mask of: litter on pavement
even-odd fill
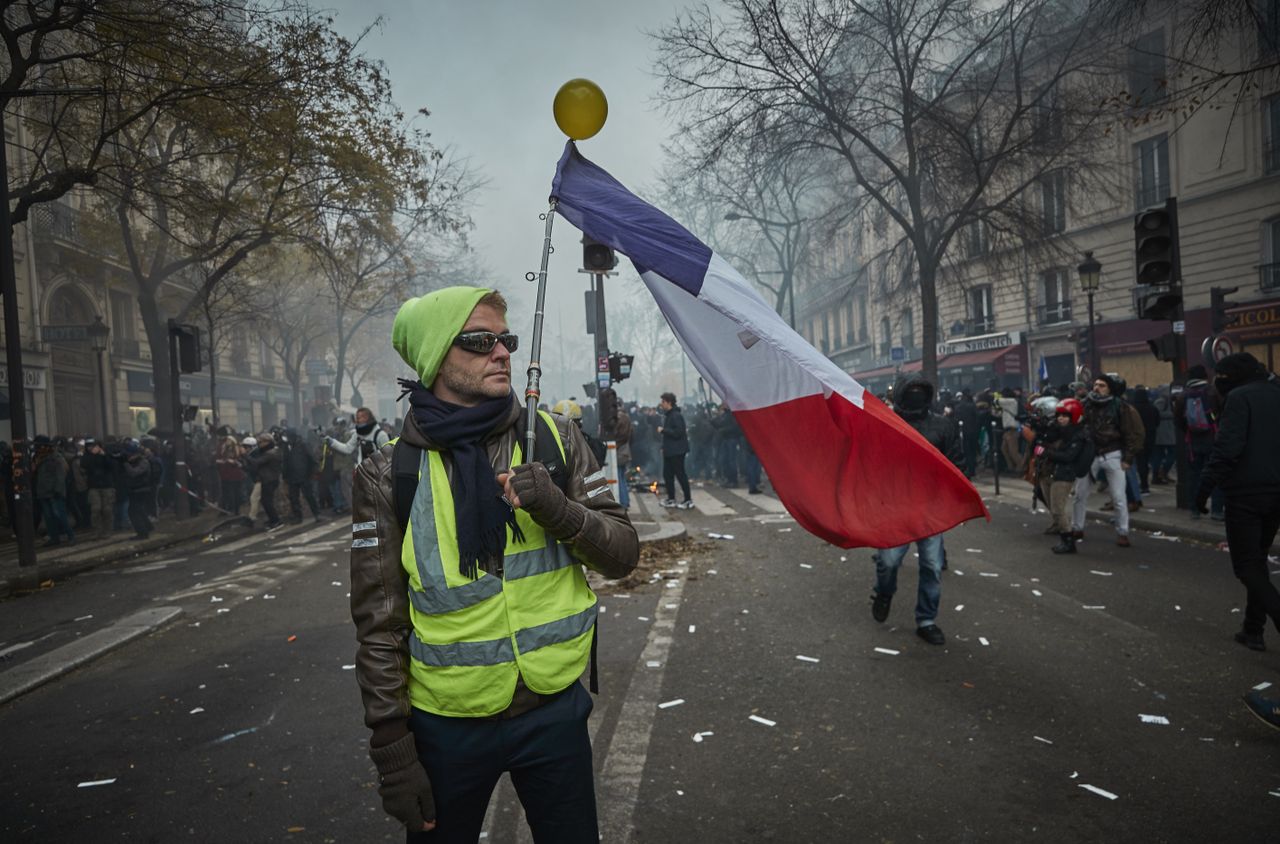
[[[749,719],[758,723],[771,727],[776,726],[776,721],[768,719],[752,714]]]
[[[982,549],[966,548],[966,553],[983,553]]]
[[[696,625],[692,624],[690,624],[688,628],[688,632],[691,634],[696,632]]]
[[[1113,572],[1108,572],[1096,570],[1090,570],[1090,573],[1095,575],[1102,576],[1113,576]]]
[[[675,699],[658,704],[658,709],[665,709],[680,705],[684,703],[684,699]]]
[[[1088,610],[1105,610],[1105,605],[1082,605],[1082,608]]]
[[[804,563],[799,563],[800,567],[803,568],[807,569],[811,569],[814,567],[810,564]]]
[[[1162,725],[1169,725],[1170,723],[1168,718],[1164,716],[1144,714],[1139,714],[1139,717],[1143,723]]]
[[[1033,739],[1040,742],[1051,745],[1055,743],[1048,739],[1038,736],[1033,735]]]
[[[711,532],[707,533],[708,538],[715,539],[732,540],[735,538],[734,535],[728,534],[722,534]]]
[[[112,784],[116,781],[116,778],[112,778],[108,779],[91,781],[80,782],[77,787],[82,788],[93,787]]]
[[[637,616],[638,620],[642,621],[646,621],[646,622],[651,620],[650,617],[644,616]]]
[[[959,604],[955,606],[955,611],[958,612],[963,610],[965,605],[963,604]]]
[[[692,738],[694,742],[701,743],[705,737],[714,735],[713,731],[702,731],[694,734]]]
[[[1118,795],[1089,784],[1079,784],[1080,787],[1110,800],[1114,800],[1118,799]]]
[[[884,654],[889,655],[899,655],[901,651],[881,647],[877,647],[873,649],[875,652]]]
[[[989,646],[989,641],[984,637],[979,637],[979,641],[981,645],[985,646]]]
[[[661,666],[661,661],[650,660],[646,662],[646,667],[651,668],[657,668]]]
[[[341,666],[341,670],[354,670],[356,666],[353,664],[346,664]]]
[[[989,572],[979,572],[980,576],[987,577],[999,577],[999,573]]]
[[[1037,597],[1041,597],[1044,595],[1043,594],[1040,590],[1036,589],[1032,589],[1032,594]]]
[[[1271,687],[1272,683],[1264,681],[1253,687],[1253,690],[1257,691],[1261,691]]]
[[[74,621],[82,621],[91,619],[94,617],[91,613],[90,615],[81,616],[74,619]]]
[[[803,655],[797,655],[796,658],[797,660],[806,662],[815,663],[821,662],[819,658],[815,658]]]
[[[205,709],[202,707],[197,707],[191,710],[190,710],[189,714],[197,714],[205,712]]]

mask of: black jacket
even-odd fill
[[[895,411],[936,449],[955,465],[963,470],[964,459],[958,427],[947,417],[929,410],[933,403],[934,388],[928,381],[918,377],[910,377],[899,381],[894,390],[895,401],[905,393],[908,388],[928,390],[926,409],[918,411],[908,411],[895,405]]]
[[[1086,427],[1080,423],[1063,427],[1054,422],[1054,426],[1045,432],[1046,456],[1050,464],[1052,480],[1074,482],[1088,473],[1094,456],[1092,440]]]
[[[1205,499],[1219,486],[1228,497],[1280,493],[1280,426],[1280,381],[1273,375],[1267,379],[1242,384],[1229,392],[1218,421],[1218,432],[1198,489],[1198,498]]]
[[[968,438],[976,438],[978,434],[978,411],[975,403],[969,398],[963,397],[954,406],[952,417],[957,424],[963,423],[963,437]]]
[[[110,489],[116,487],[114,462],[105,452],[98,454],[89,451],[81,458],[81,466],[86,476],[90,489]]]
[[[296,434],[290,434],[284,456],[283,477],[286,483],[292,485],[304,484],[314,471],[316,466],[316,462],[314,457],[304,441],[298,438]]]
[[[280,482],[282,461],[279,450],[272,444],[264,448],[260,446],[249,455],[248,460],[253,468],[255,477],[258,482],[265,484],[276,483]]]
[[[678,406],[673,406],[670,410],[666,411],[661,433],[662,441],[662,454],[669,457],[686,455],[689,450],[689,445],[684,418]]]

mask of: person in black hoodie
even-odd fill
[[[1266,650],[1263,636],[1268,616],[1280,631],[1280,593],[1271,582],[1267,555],[1280,527],[1280,408],[1280,381],[1249,353],[1236,353],[1221,359],[1215,368],[1214,388],[1224,399],[1217,434],[1195,494],[1194,507],[1198,513],[1207,513],[1211,494],[1219,488],[1226,498],[1225,527],[1234,573],[1247,589],[1247,601],[1242,630],[1234,635],[1237,642],[1256,651]]]
[[[900,381],[894,391],[894,410],[935,448],[955,465],[963,470],[964,453],[957,428],[948,417],[931,411],[935,389],[930,382],[917,376]],[[919,576],[915,614],[918,636],[930,644],[945,645],[945,636],[936,623],[940,599],[940,581],[944,557],[942,533],[919,540],[916,544],[919,552]],[[878,622],[883,623],[887,618],[897,586],[898,571],[910,548],[908,543],[897,547],[878,550],[874,557],[876,565],[876,582],[872,597],[872,616]]]
[[[154,501],[155,491],[152,482],[152,471],[149,459],[138,444],[130,441],[124,448],[125,460],[123,466],[123,474],[128,492],[128,516],[135,530],[135,538],[146,540],[154,529],[149,518],[150,502]]]
[[[93,439],[86,439],[86,453],[80,461],[87,479],[91,514],[91,522],[99,537],[105,537],[113,528],[115,498],[114,459],[108,456],[100,443]]]
[[[1056,554],[1076,553],[1075,540],[1071,525],[1072,515],[1069,509],[1070,497],[1078,479],[1088,473],[1093,457],[1092,437],[1081,422],[1084,412],[1083,405],[1077,399],[1064,399],[1055,408],[1056,425],[1045,432],[1045,452],[1051,477],[1049,501],[1055,529],[1062,541],[1051,549]]]
[[[300,523],[303,519],[301,500],[304,497],[316,523],[321,522],[320,509],[316,498],[312,480],[312,476],[316,468],[316,461],[305,440],[293,429],[286,429],[281,437],[283,449],[283,478],[287,487],[291,523]]]
[[[686,425],[673,393],[667,392],[661,395],[660,406],[666,417],[656,431],[661,436],[664,478],[667,497],[661,504],[665,507],[678,507],[682,509],[691,509],[693,505],[691,500],[690,487],[684,464],[689,448]],[[679,481],[683,495],[683,501],[678,505],[674,499],[675,480]]]
[[[261,505],[267,516],[266,531],[278,530],[283,524],[279,518],[275,505],[275,496],[281,478],[282,460],[280,452],[275,446],[274,438],[268,433],[262,433],[257,436],[257,446],[247,458],[252,467],[256,479],[261,485]]]

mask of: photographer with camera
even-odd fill
[[[328,436],[326,440],[331,452],[336,458],[334,467],[341,490],[343,502],[349,505],[351,500],[352,474],[362,461],[370,457],[389,441],[389,436],[377,423],[372,411],[365,406],[356,410],[354,428],[337,432],[337,436]]]

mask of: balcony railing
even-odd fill
[[[46,202],[35,205],[31,212],[31,218],[36,233],[78,244],[82,244],[84,240],[79,226],[80,212],[60,202]]]
[[[995,332],[995,319],[993,315],[989,315],[984,317],[970,319],[966,321],[965,328],[965,336],[977,336]]]
[[[1280,289],[1280,263],[1271,263],[1259,265],[1260,285],[1261,290],[1266,291],[1271,291]]]
[[[1043,326],[1071,322],[1072,318],[1071,307],[1069,301],[1051,304],[1037,305],[1037,324]]]
[[[1168,182],[1159,182],[1144,189],[1140,187],[1136,192],[1136,209],[1141,210],[1162,205],[1170,194],[1170,188]]]

